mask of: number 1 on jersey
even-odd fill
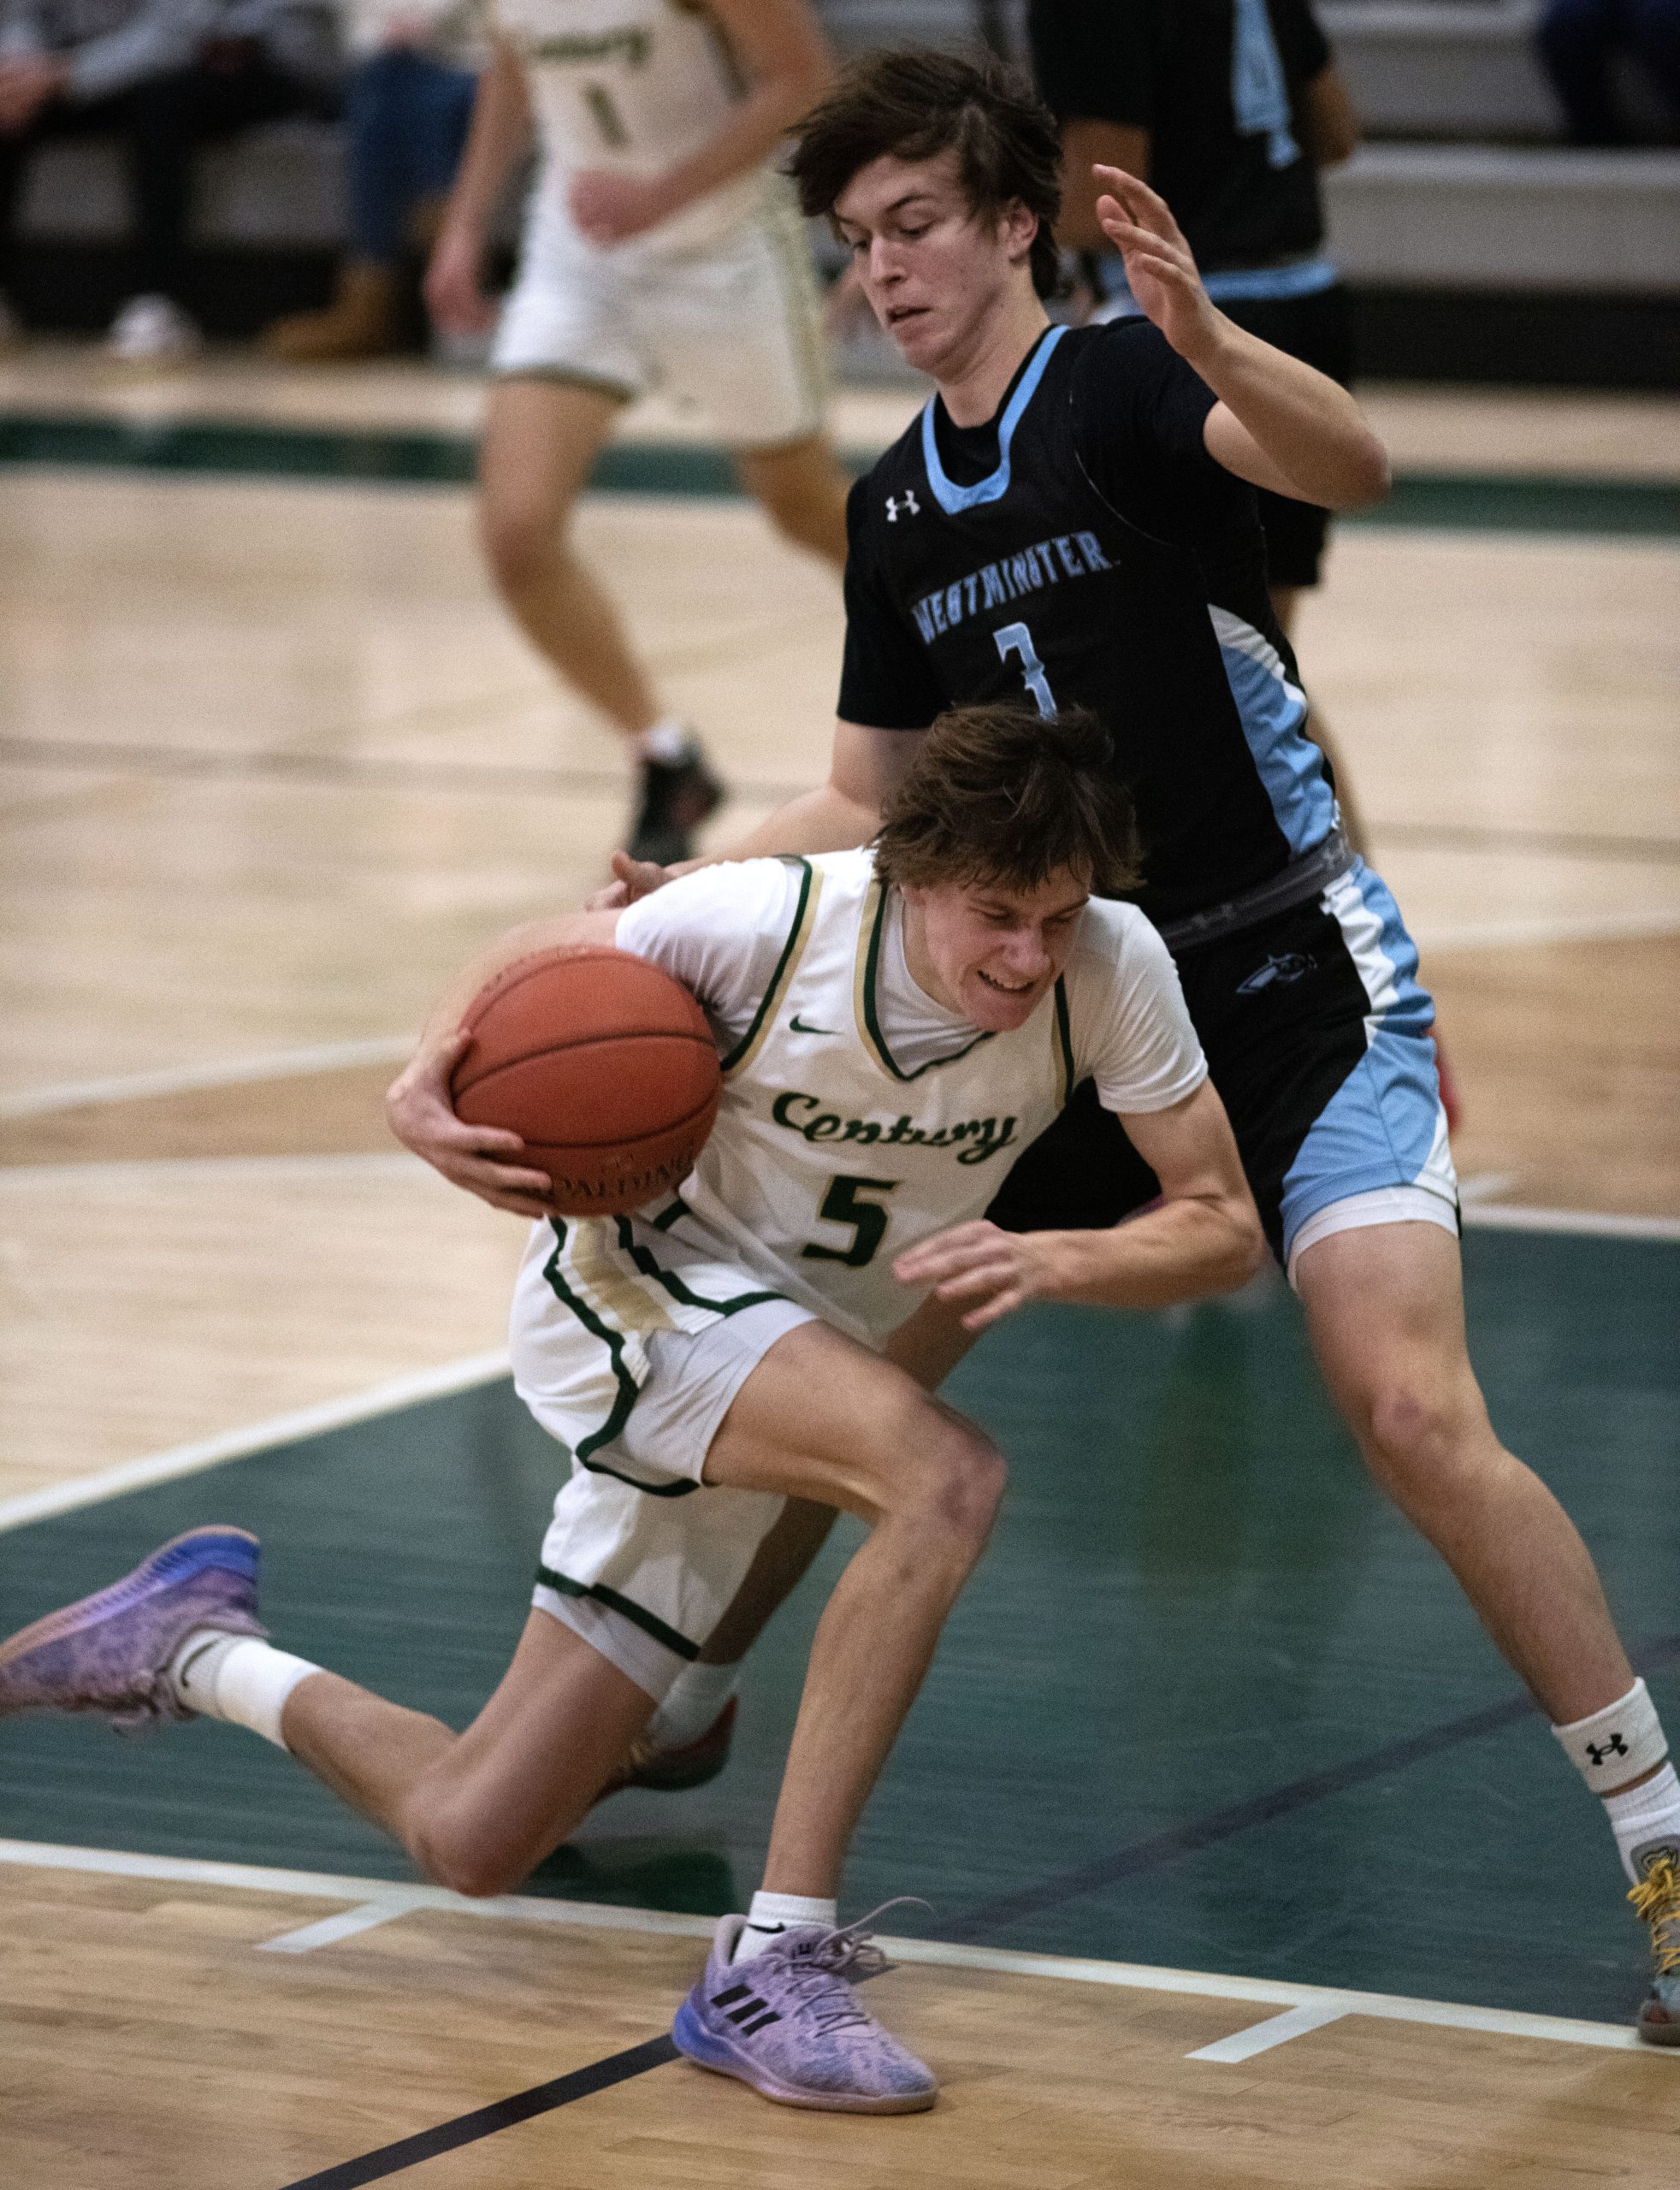
[[[1001,658],[1006,661],[1012,653],[1020,656],[1023,678],[1042,717],[1051,718],[1058,713],[1044,666],[1038,655],[1028,625],[1021,621],[997,628],[994,632],[994,641]]]
[[[583,95],[606,146],[616,150],[626,146],[630,141],[630,133],[609,92],[601,85],[592,82],[583,86]]]

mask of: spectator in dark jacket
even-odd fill
[[[344,115],[349,180],[350,248],[339,269],[335,296],[328,309],[278,321],[263,338],[270,353],[293,363],[332,362],[380,355],[401,346],[400,271],[405,247],[434,240],[466,140],[482,56],[474,0],[352,0],[346,15],[352,63],[346,86]]]
[[[286,115],[336,111],[340,71],[334,19],[322,0],[8,0],[0,24],[0,287],[9,275],[16,204],[30,156],[43,141],[69,136],[107,136],[121,142],[128,163],[138,240],[136,291],[117,315],[108,340],[112,355],[134,364],[168,362],[192,353],[200,335],[181,304],[193,152],[198,145]]]

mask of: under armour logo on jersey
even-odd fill
[[[886,500],[885,506],[888,522],[896,522],[902,511],[910,516],[920,514],[920,506],[914,490],[907,488],[902,497],[890,495]]]
[[[1293,984],[1313,968],[1316,962],[1310,956],[1298,952],[1270,956],[1257,969],[1238,986],[1236,994],[1258,994],[1273,986]]]
[[[1629,1751],[1621,1734],[1618,1731],[1612,1733],[1607,1743],[1601,1744],[1586,1743],[1587,1752],[1594,1767],[1601,1766],[1610,1756],[1628,1756]]]

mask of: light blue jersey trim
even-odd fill
[[[1234,121],[1239,133],[1266,137],[1269,166],[1278,171],[1298,162],[1302,154],[1289,127],[1292,119],[1287,84],[1265,0],[1233,0],[1233,34],[1231,92]]]
[[[1064,326],[1048,329],[1008,404],[998,429],[999,461],[994,471],[972,486],[960,487],[950,481],[944,471],[938,451],[934,423],[935,397],[930,399],[921,415],[922,453],[928,482],[937,500],[947,514],[955,515],[1002,499],[1010,483],[1010,451],[1013,435],[1057,344],[1068,331]]]
[[[1340,277],[1337,268],[1327,259],[1316,257],[1273,267],[1230,269],[1204,274],[1203,286],[1214,302],[1288,299],[1319,293],[1336,285]],[[1126,281],[1122,260],[1116,255],[1099,260],[1099,271],[1107,296],[1097,317],[1104,322],[1142,315]]]
[[[1322,750],[1303,732],[1308,704],[1303,690],[1287,678],[1281,655],[1263,634],[1227,610],[1210,609],[1227,678],[1247,743],[1281,829],[1294,857],[1313,849],[1329,832],[1337,820],[1336,802],[1324,774]]]
[[[1286,1264],[1300,1227],[1320,1210],[1352,1196],[1391,1186],[1424,1186],[1451,1205],[1455,1193],[1431,1034],[1435,1015],[1433,1000],[1417,980],[1417,953],[1391,893],[1379,878],[1359,861],[1325,894],[1325,909],[1336,918],[1368,995],[1367,1050],[1311,1127],[1283,1180],[1281,1211]]]

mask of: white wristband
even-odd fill
[[[1553,1726],[1552,1731],[1591,1788],[1601,1794],[1618,1789],[1660,1764],[1667,1753],[1667,1743],[1643,1678],[1639,1678],[1624,1697],[1593,1715],[1570,1724]]]

